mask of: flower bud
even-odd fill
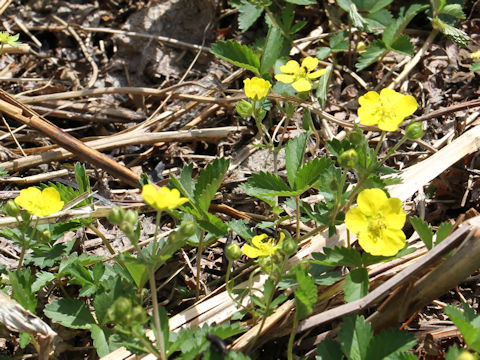
[[[197,228],[194,221],[190,220],[183,220],[177,232],[177,237],[180,239],[185,239],[189,238],[194,235],[197,229]]]
[[[364,140],[364,136],[361,130],[357,128],[349,133],[348,133],[347,137],[351,144],[357,146],[361,144]]]
[[[138,217],[138,213],[131,210],[129,210],[125,213],[124,217],[124,221],[125,221],[133,226],[134,225],[137,223]]]
[[[412,122],[414,123],[410,123],[406,128],[406,137],[409,139],[416,139],[420,138],[424,136],[424,133],[422,129],[422,123],[418,122]]]
[[[40,231],[39,232],[39,240],[42,242],[50,242],[52,238],[52,232],[48,229],[44,229]]]
[[[131,299],[122,296],[122,297],[117,298],[107,312],[108,317],[112,322],[116,322],[121,323],[126,321],[129,316],[132,310],[132,303]]]
[[[226,253],[225,251],[226,256],[229,261],[234,261],[239,259],[242,255],[242,251],[239,245],[237,244],[229,244],[226,249]]]
[[[470,352],[463,350],[456,359],[457,360],[476,360],[476,357],[472,354]]]
[[[298,245],[296,241],[290,237],[289,237],[283,241],[281,245],[281,249],[284,254],[288,256],[292,255],[293,254],[297,251],[298,247]]]
[[[19,214],[20,210],[19,206],[16,204],[14,200],[11,199],[7,201],[8,202],[4,205],[3,209],[6,215],[13,217],[15,217]]]
[[[147,315],[144,309],[139,305],[138,305],[134,307],[131,312],[131,320],[133,324],[141,324],[145,323],[148,319]]]
[[[245,100],[241,100],[237,103],[236,108],[236,110],[239,115],[243,118],[245,118],[252,115],[253,111],[253,107],[251,103]]]
[[[358,159],[358,155],[355,149],[348,149],[350,150],[345,151],[339,156],[338,161],[340,165],[341,166],[346,169],[350,169],[354,167],[357,163]]]
[[[122,207],[116,207],[112,209],[108,215],[107,218],[109,221],[111,223],[115,225],[120,225],[124,219],[125,213]]]

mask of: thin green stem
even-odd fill
[[[295,196],[296,206],[296,238],[298,242],[300,238],[300,196],[298,195]]]
[[[160,321],[160,317],[158,309],[158,302],[156,289],[154,269],[149,265],[149,282],[151,291],[153,310],[154,321],[156,330],[157,341],[156,346],[159,351],[161,360],[166,360],[165,353],[165,347],[163,335],[161,330]]]
[[[22,247],[17,268],[17,272],[21,270],[26,252],[26,250],[30,247],[30,243],[31,239],[33,239],[34,236],[36,231],[36,227],[38,226],[39,219],[37,216],[32,232],[28,240],[28,242],[25,236],[26,229],[27,227],[26,226],[22,228]]]
[[[146,341],[140,334],[138,334],[136,330],[132,328],[132,333],[145,347],[150,353],[154,354],[157,358],[161,358],[162,359],[162,355],[158,350],[151,346],[151,344]],[[166,358],[164,357],[163,357],[164,360]]]
[[[225,281],[227,293],[232,301],[237,305],[239,309],[244,309],[242,310],[248,311],[248,309],[239,301],[234,297],[231,291],[232,288],[233,290],[234,285],[234,281],[232,278],[231,283],[232,284],[229,284],[230,280],[231,272],[233,261],[229,260],[228,263],[227,273],[226,274]]]
[[[299,322],[297,315],[297,313],[295,313],[293,325],[292,329],[290,333],[288,344],[287,353],[287,358],[288,360],[292,360],[293,358],[293,345],[295,337]]]
[[[110,253],[111,255],[115,255],[115,251],[102,232],[100,232],[98,228],[96,226],[91,223],[86,226],[95,233],[101,239],[103,243],[106,247]]]
[[[156,224],[154,235],[153,244],[152,256],[156,256],[157,252],[158,243],[157,242],[159,226],[160,226],[160,221],[162,213],[161,211],[157,211]]]
[[[197,253],[196,274],[196,285],[195,289],[196,301],[200,300],[199,299],[200,293],[200,283],[201,265],[201,261],[203,249],[203,242],[205,234],[205,230],[202,230],[201,236],[199,241]]]
[[[382,144],[386,133],[384,132],[386,131],[382,131],[381,136],[380,134],[380,138],[375,149],[375,157],[379,155],[378,154],[380,150]]]

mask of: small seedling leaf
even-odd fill
[[[432,241],[433,237],[433,232],[428,223],[425,221],[419,218],[420,217],[412,216],[414,217],[410,217],[410,221],[415,230],[419,235],[421,239],[429,250],[432,249],[433,245]]]
[[[447,237],[451,230],[452,230],[453,226],[451,223],[447,222],[444,222],[439,225],[436,233],[435,244],[436,245],[437,245]]]
[[[352,270],[347,274],[345,284],[345,302],[351,302],[357,300],[363,297],[368,293],[369,283],[368,271],[364,268],[358,268]]]
[[[247,0],[242,0],[238,1],[232,1],[232,6],[239,10],[238,23],[240,30],[244,32],[249,29],[262,14],[264,10],[264,7],[260,5],[252,3]]]

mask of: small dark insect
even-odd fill
[[[261,230],[266,234],[267,234],[268,237],[276,237],[276,231],[274,229],[270,228],[265,228]]]
[[[221,338],[216,335],[212,334],[206,334],[206,339],[210,341],[211,344],[213,349],[218,353],[222,354],[226,354],[227,352],[227,348],[225,343]]]

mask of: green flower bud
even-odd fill
[[[52,238],[52,232],[48,229],[44,229],[40,231],[39,232],[39,240],[43,242],[50,242]]]
[[[351,144],[357,146],[361,144],[364,140],[364,136],[361,130],[357,128],[349,133],[348,133],[347,137]]]
[[[237,244],[229,244],[226,249],[226,253],[225,251],[226,256],[229,261],[234,261],[239,259],[242,255],[242,251],[239,245]]]
[[[123,323],[130,318],[130,314],[132,311],[132,303],[131,299],[122,296],[116,299],[112,305],[107,311],[107,315],[109,319],[113,322]]]
[[[474,355],[467,351],[462,351],[458,357],[457,356],[456,360],[476,360],[476,357]]]
[[[410,123],[406,128],[406,137],[409,139],[417,139],[422,137],[425,135],[422,129],[422,123],[418,122],[412,122],[414,123]]]
[[[253,107],[251,103],[245,100],[241,100],[237,103],[236,108],[236,110],[239,115],[243,118],[245,118],[252,115],[253,113]]]
[[[109,221],[111,223],[115,225],[120,225],[122,222],[124,218],[125,214],[125,212],[122,207],[116,207],[112,209],[108,215],[107,218]]]
[[[339,156],[338,161],[340,165],[341,166],[346,169],[349,169],[354,167],[357,163],[358,159],[358,155],[355,149],[351,149],[346,151],[345,151]]]
[[[194,221],[188,220],[184,220],[177,231],[177,236],[181,239],[185,239],[189,238],[195,234],[196,230],[197,229]]]
[[[125,221],[123,221],[119,226],[122,231],[128,236],[129,234],[133,233],[133,225]]]
[[[138,220],[138,213],[134,211],[130,210],[129,210],[125,213],[124,217],[124,221],[132,225],[132,226],[136,224]]]
[[[296,241],[290,237],[289,237],[283,241],[281,245],[281,250],[285,255],[289,256],[293,254],[297,251],[298,247],[298,245]]]
[[[8,202],[4,205],[3,209],[6,215],[13,217],[17,217],[20,211],[20,209],[18,205],[16,204],[14,200],[11,199],[7,201]]]
[[[131,312],[131,320],[133,324],[141,324],[145,323],[148,319],[147,315],[144,309],[139,305],[133,308]]]

